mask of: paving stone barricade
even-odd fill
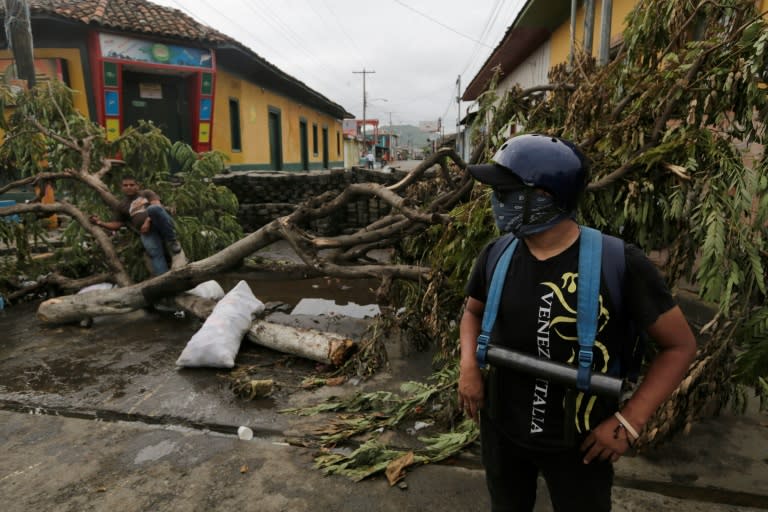
[[[389,172],[361,169],[356,167],[349,170],[338,170],[303,172],[242,171],[219,175],[213,180],[216,184],[228,187],[236,196],[240,204],[238,215],[238,220],[246,232],[252,232],[277,218],[291,213],[299,205],[309,199],[329,191],[340,193],[352,183],[376,183],[387,185],[395,183],[404,177],[407,173],[403,171],[393,170]],[[388,214],[390,210],[389,205],[375,197],[362,197],[324,218],[315,220],[307,227],[324,236],[332,236],[362,227]]]

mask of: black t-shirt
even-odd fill
[[[523,241],[518,244],[504,284],[491,343],[550,360],[575,365],[579,348],[576,325],[576,311],[579,245],[578,240],[562,253],[543,261],[537,260]],[[523,446],[539,449],[558,449],[569,447],[616,410],[616,402],[594,395],[574,391],[575,425],[565,424],[566,388],[559,384],[503,368],[493,368],[488,380],[486,401],[487,411],[512,440]],[[675,303],[659,272],[637,246],[625,244],[626,267],[623,288],[623,307],[638,328],[645,329],[663,313],[674,307]],[[628,340],[626,322],[619,320],[619,313],[611,303],[605,281],[601,279],[598,326],[594,349],[593,372],[607,373],[617,361],[624,345],[635,341]],[[465,290],[467,295],[485,303],[490,284],[485,267],[490,243],[478,258]]]

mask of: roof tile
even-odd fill
[[[94,24],[102,27],[166,37],[181,38],[195,41],[215,43],[229,42],[234,43],[232,38],[198,22],[178,9],[162,6],[143,0],[29,0],[32,13],[49,13],[87,24]]]
[[[297,79],[285,73],[252,50],[238,41],[214,29],[196,21],[191,17],[177,9],[158,5],[146,0],[28,0],[32,15],[57,16],[77,22],[102,28],[161,37],[178,40],[184,39],[216,48],[232,48],[245,53],[247,57],[269,68],[277,76],[296,86],[303,94],[317,102],[320,107],[328,109],[340,117],[351,117],[342,107]],[[4,16],[4,2],[0,2],[0,15]]]

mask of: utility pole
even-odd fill
[[[5,0],[5,33],[15,61],[18,78],[26,81],[29,88],[35,86],[35,74],[33,50],[33,44],[29,10],[26,0]]]
[[[461,75],[458,75],[456,83],[457,87],[457,108],[456,131],[456,149],[457,153],[461,156],[460,133],[461,111]]]
[[[363,74],[363,124],[362,128],[364,145],[364,149],[367,151],[366,121],[366,105],[367,101],[366,96],[366,74],[375,74],[375,71],[367,70],[364,67],[362,71],[353,71],[353,74]]]

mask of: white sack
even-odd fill
[[[105,283],[99,283],[87,286],[79,290],[76,294],[82,294],[96,291],[100,291],[109,290],[116,286],[112,283],[103,282]]]
[[[176,366],[195,367],[205,367],[232,368],[242,340],[245,334],[251,327],[253,315],[262,313],[264,309],[264,304],[254,296],[248,285],[245,281],[241,281],[218,302],[210,316],[206,320],[201,328],[192,337],[176,362]]]
[[[185,292],[187,293],[208,299],[219,300],[225,296],[224,290],[218,282],[214,280],[209,280],[198,285],[194,288]]]

